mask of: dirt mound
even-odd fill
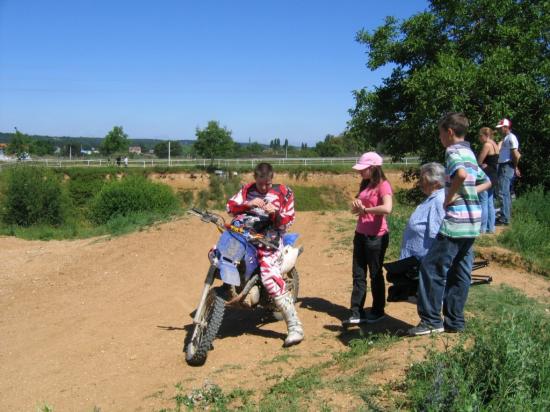
[[[277,173],[274,180],[278,183],[285,184],[291,186],[326,186],[339,188],[351,198],[356,194],[360,183],[360,178],[357,173],[335,174],[316,172],[308,172],[299,174]],[[209,182],[209,175],[206,173],[192,173],[183,172],[179,173],[156,173],[150,175],[150,179],[164,183],[169,185],[176,190],[187,190],[200,191],[208,188]],[[401,172],[392,170],[385,173],[389,181],[394,189],[401,188],[410,188],[412,184],[403,181]],[[246,182],[253,181],[253,173],[245,173],[240,175],[241,181]]]
[[[179,382],[188,389],[201,387],[207,380],[226,388],[239,387],[261,389],[269,385],[273,376],[287,376],[298,366],[310,366],[331,358],[333,351],[342,350],[354,334],[341,334],[340,323],[347,314],[351,287],[350,252],[345,250],[334,251],[330,222],[347,214],[299,213],[294,230],[302,234],[300,242],[306,246],[298,266],[301,278],[299,310],[306,332],[306,340],[300,345],[287,349],[281,347],[285,332],[284,323],[271,320],[261,312],[230,312],[205,366],[194,369],[186,365],[181,349],[187,329],[191,323],[190,314],[196,306],[208,264],[206,252],[218,239],[215,229],[195,219],[182,219],[122,237],[71,241],[30,242],[8,237],[0,238],[2,257],[0,264],[0,404],[3,410],[34,410],[45,402],[56,410],[92,410],[95,405],[104,410],[150,410],[175,405],[168,398],[173,392],[173,385]],[[479,272],[492,275],[496,283],[505,282],[521,288],[530,296],[548,296],[548,281],[513,269],[490,266]],[[405,330],[417,322],[416,306],[406,303],[392,303],[388,305],[389,322],[377,327],[394,331]]]

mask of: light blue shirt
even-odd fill
[[[420,260],[425,256],[439,231],[441,223],[445,215],[445,211],[443,206],[445,195],[445,189],[442,188],[434,192],[417,207],[411,216],[404,232],[401,248],[400,260],[411,256],[415,256]]]

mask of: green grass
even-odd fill
[[[410,217],[415,208],[414,206],[402,204],[394,199],[392,213],[387,218],[390,235],[390,240],[388,248],[386,252],[386,261],[398,260],[401,246],[402,235]]]
[[[281,362],[285,363],[289,363],[289,360],[298,357],[297,355],[290,353],[285,353],[277,355],[276,355],[273,359],[261,362],[263,364],[268,364],[281,363]]]
[[[352,366],[356,359],[369,353],[374,348],[385,348],[390,346],[398,340],[396,336],[385,334],[364,333],[360,329],[361,338],[350,340],[348,351],[339,352],[334,354],[334,357],[338,364],[347,368]]]
[[[295,199],[295,205],[296,211],[317,211],[340,210],[348,210],[350,202],[343,191],[327,186],[314,186],[316,187],[306,186],[294,185],[290,188],[294,191]]]
[[[303,410],[320,411],[331,411],[330,402],[318,397],[318,390],[327,390],[352,394],[356,399],[359,407],[363,401],[364,409],[357,410],[374,410],[377,403],[374,395],[383,390],[368,384],[369,375],[381,366],[377,364],[368,364],[367,355],[372,350],[385,348],[392,344],[397,338],[383,334],[367,334],[363,337],[351,340],[349,351],[335,353],[332,360],[326,361],[308,368],[298,368],[294,374],[286,377],[278,375],[271,378],[277,382],[258,394],[238,388],[227,392],[214,385],[186,392],[181,384],[176,385],[176,395],[172,398],[176,405],[174,409],[164,409],[158,412],[176,412],[196,410],[226,411],[231,410],[274,412],[299,411]],[[282,354],[274,357],[268,364],[282,361],[286,362],[295,355]],[[357,366],[360,359],[364,359],[366,366],[352,369]],[[341,371],[335,375],[327,373],[330,369]]]
[[[542,305],[526,297],[518,291],[509,287],[491,288],[474,288],[467,307],[478,315],[469,322],[466,333],[462,336],[459,343],[443,352],[431,352],[426,361],[414,365],[408,373],[406,384],[409,408],[414,410],[443,411],[537,411],[550,410],[550,319]]]
[[[253,411],[249,397],[252,392],[240,389],[235,389],[226,393],[218,385],[206,384],[203,388],[198,389],[186,394],[181,383],[175,384],[176,393],[173,399],[175,403],[175,407],[160,410],[159,412],[178,412],[194,410],[206,410],[220,412],[235,410],[235,404],[239,404],[238,409],[244,411]]]
[[[540,188],[524,194],[513,202],[513,208],[511,224],[509,228],[499,235],[497,239],[500,244],[515,251],[519,252],[531,267],[528,269],[550,276],[550,209],[548,206],[550,203],[550,193],[546,193]]]
[[[393,335],[368,333],[350,341],[348,349],[334,354],[332,359],[308,368],[300,368],[290,376],[273,376],[276,382],[265,390],[255,393],[238,389],[227,392],[217,388],[199,397],[199,402],[189,403],[204,389],[186,394],[181,385],[175,398],[176,408],[169,411],[191,410],[195,409],[221,411],[231,410],[266,411],[331,410],[330,393],[346,394],[354,408],[360,411],[404,410],[441,411],[550,411],[550,328],[549,305],[528,298],[517,290],[504,286],[497,287],[483,286],[472,289],[467,307],[467,313],[474,313],[475,317],[469,317],[466,332],[460,335],[434,336],[426,359],[411,366],[404,380],[384,385],[377,385],[371,381],[372,374],[384,369],[384,363],[370,356],[373,350],[383,351],[402,339]],[[434,344],[437,339],[448,339],[443,351],[437,351]],[[321,390],[327,396],[328,400],[319,395]],[[279,354],[274,360],[284,356]]]

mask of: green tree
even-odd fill
[[[127,152],[129,145],[128,135],[124,133],[122,126],[115,126],[105,137],[103,141],[100,146],[100,152],[105,155],[111,155],[117,152]]]
[[[160,158],[168,158],[168,141],[164,141],[155,145],[154,150],[155,155]],[[182,145],[177,141],[170,141],[170,157],[178,156],[182,156],[183,150]]]
[[[249,144],[242,148],[242,153],[246,156],[250,157],[251,156],[261,156],[264,150],[264,148],[260,143],[256,142],[253,142]]]
[[[443,151],[438,141],[437,122],[444,113],[451,111],[463,111],[471,121],[469,137],[476,144],[477,130],[483,126],[494,127],[500,118],[510,118],[520,139],[522,180],[529,185],[543,182],[550,189],[550,170],[547,159],[550,155],[550,108],[549,102],[550,68],[550,2],[543,0],[431,0],[429,9],[401,22],[392,17],[387,17],[385,23],[372,32],[360,31],[357,35],[357,40],[367,46],[368,54],[368,66],[372,71],[390,63],[393,67],[391,75],[383,80],[382,85],[370,90],[364,89],[355,91],[355,106],[350,112],[349,133],[364,140],[364,148],[381,145],[386,152],[398,158],[410,152],[416,152],[425,160],[443,160]]]
[[[29,152],[32,143],[32,139],[27,135],[23,133],[16,129],[15,133],[8,144],[7,149],[7,154],[14,154],[18,155],[24,152]]]
[[[207,127],[203,129],[197,128],[196,133],[197,139],[193,146],[194,150],[198,155],[211,160],[211,165],[215,157],[228,157],[233,153],[234,147],[234,143],[231,136],[232,132],[224,127],[220,127],[218,121],[209,121]]]
[[[54,154],[55,149],[52,141],[48,140],[39,140],[37,139],[32,141],[29,148],[29,153],[34,154],[41,156]]]
[[[275,138],[270,141],[270,148],[276,151],[280,149],[281,145],[280,142],[280,138]]]
[[[315,150],[319,156],[324,157],[334,157],[341,156],[345,154],[345,146],[342,137],[338,137],[328,134],[325,138],[325,140],[317,143],[315,147]]]

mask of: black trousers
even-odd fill
[[[354,237],[353,260],[352,272],[353,276],[353,288],[351,298],[351,308],[352,316],[364,317],[364,305],[366,297],[366,290],[367,286],[366,277],[366,269],[368,268],[369,274],[371,281],[371,289],[373,297],[372,313],[380,315],[384,314],[385,300],[385,283],[383,275],[382,266],[385,254],[389,241],[389,234],[387,233],[382,236],[370,236],[361,234],[356,232]]]

